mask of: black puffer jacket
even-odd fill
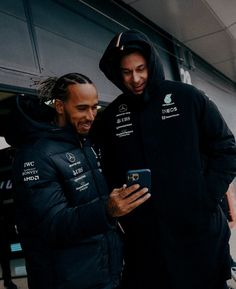
[[[234,137],[213,102],[205,95],[193,86],[177,82],[164,80],[163,68],[158,55],[153,46],[144,34],[134,30],[128,30],[113,39],[106,50],[100,62],[100,68],[111,81],[124,92],[105,109],[101,119],[101,130],[98,135],[103,152],[105,173],[111,186],[119,186],[124,183],[127,170],[131,169],[150,168],[152,175],[151,199],[120,220],[125,230],[125,263],[124,280],[128,288],[143,289],[154,288],[182,289],[186,288],[197,289],[209,289],[216,288],[222,282],[230,276],[228,247],[229,231],[227,222],[219,207],[219,203],[236,173],[236,147]],[[122,84],[118,61],[120,52],[130,47],[142,51],[148,61],[148,67],[149,77],[147,87],[142,95],[134,95]]]
[[[89,289],[94,288],[111,289],[117,286],[121,270],[122,259],[120,238],[116,230],[115,222],[110,221],[106,214],[106,204],[108,193],[107,185],[101,172],[96,154],[89,144],[78,136],[71,128],[59,128],[48,123],[54,117],[54,111],[44,104],[41,108],[36,98],[22,95],[16,99],[18,103],[11,120],[15,129],[6,136],[7,141],[18,148],[14,164],[14,185],[18,227],[26,259],[29,285],[30,289],[42,288],[47,289]]]

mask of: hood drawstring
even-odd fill
[[[121,35],[122,37],[123,32],[119,34],[116,44],[116,47],[119,47],[120,43]],[[123,50],[122,48],[121,50]]]

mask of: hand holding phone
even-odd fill
[[[109,196],[107,206],[107,210],[108,214],[112,217],[120,217],[125,215],[129,213],[138,207],[149,199],[151,195],[148,191],[148,188],[140,188],[140,185],[136,183],[128,187],[124,184],[121,188],[117,188],[113,189],[113,190]]]

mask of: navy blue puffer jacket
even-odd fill
[[[14,132],[10,130],[10,134],[5,137],[10,144],[18,147],[13,168],[15,195],[17,213],[18,227],[26,260],[29,288],[34,289],[40,288],[49,289],[81,289],[96,288],[109,289],[114,288],[118,285],[122,262],[121,246],[120,237],[116,229],[116,223],[109,219],[106,213],[106,203],[108,195],[108,189],[100,168],[96,154],[87,141],[82,139],[70,128],[59,128],[50,124],[49,120],[55,115],[52,109],[44,105],[41,107],[35,97],[19,96],[17,100],[17,107],[12,116],[11,123],[18,124]]]

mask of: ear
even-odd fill
[[[58,114],[64,114],[64,105],[62,101],[58,99],[55,99],[54,106]]]

